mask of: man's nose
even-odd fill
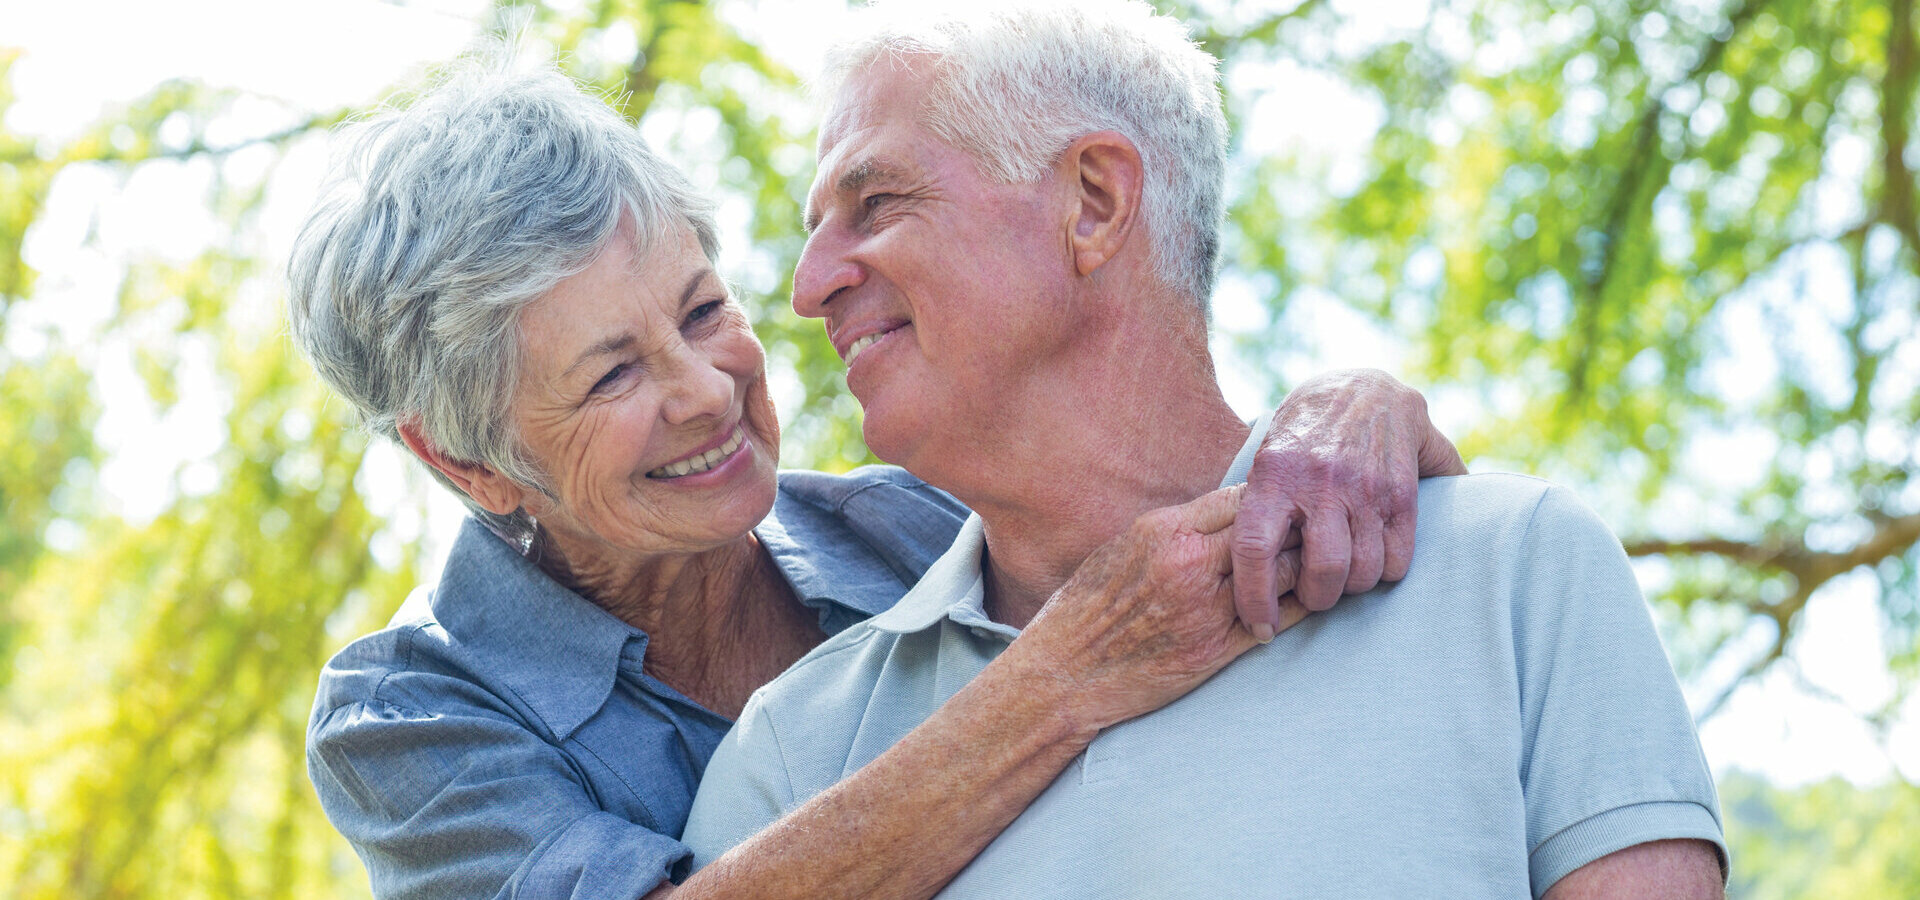
[[[849,258],[850,242],[843,236],[823,227],[810,236],[799,259],[793,281],[792,307],[802,317],[822,318],[829,314],[828,304],[835,294],[845,288],[857,286],[865,280],[865,270]]]

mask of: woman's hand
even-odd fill
[[[1077,732],[1090,737],[1098,730],[1158,708],[1187,693],[1257,642],[1255,635],[1235,618],[1229,531],[1241,502],[1241,486],[1212,492],[1184,505],[1149,511],[1089,556],[1001,657],[1033,685],[1060,690],[1056,704]],[[1297,623],[1308,611],[1291,597],[1279,598],[1276,632]],[[1290,584],[1299,561],[1298,551],[1284,551],[1270,561]]]
[[[1236,485],[1183,505],[1149,512],[1091,554],[1003,652],[907,736],[853,774],[802,803],[689,878],[674,896],[796,898],[831,896],[920,898],[932,896],[1001,831],[1106,727],[1159,708],[1196,687],[1256,642],[1236,618],[1231,595],[1229,532],[1242,492]],[[1282,628],[1304,617],[1306,610],[1289,598],[1280,607]],[[1298,550],[1280,553],[1276,566],[1291,580]],[[667,896],[665,886],[646,900]]]
[[[1299,385],[1281,404],[1249,473],[1246,493],[1231,531],[1234,602],[1241,620],[1257,635],[1289,625],[1277,598],[1290,589],[1308,610],[1332,608],[1342,593],[1357,593],[1405,577],[1412,560],[1419,478],[1467,473],[1456,448],[1429,420],[1424,396],[1377,369],[1355,369],[1322,374]],[[1283,551],[1304,545],[1298,568],[1280,563]]]

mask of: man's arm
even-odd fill
[[[1551,887],[1544,895],[1544,900],[1723,900],[1725,894],[1717,851],[1710,843],[1697,840],[1663,840],[1636,845],[1610,854],[1576,869]]]
[[[1591,893],[1618,885],[1664,884],[1670,853],[1705,854],[1711,863],[1698,867],[1720,885],[1723,840],[1713,783],[1696,736],[1693,721],[1664,652],[1627,557],[1606,525],[1564,488],[1550,487],[1541,495],[1514,556],[1512,609],[1523,745],[1521,779],[1527,814],[1531,878],[1539,896],[1556,889],[1576,891],[1564,896],[1695,896],[1690,894]]]
[[[1247,492],[1233,530],[1234,594],[1239,617],[1260,637],[1263,623],[1275,623],[1280,609],[1275,599],[1291,588],[1308,610],[1330,609],[1342,593],[1356,593],[1405,577],[1412,560],[1418,478],[1467,473],[1454,445],[1430,423],[1424,396],[1377,369],[1356,369],[1326,373],[1303,382],[1281,403],[1248,476]],[[1279,553],[1304,543],[1305,549],[1298,585],[1277,566]]]

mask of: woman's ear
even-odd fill
[[[456,460],[443,453],[428,440],[421,431],[417,420],[400,422],[398,429],[402,442],[422,461],[444,475],[483,508],[497,515],[506,516],[521,508],[524,491],[519,485],[488,466]]]
[[[1082,137],[1067,147],[1062,158],[1063,176],[1073,193],[1068,236],[1069,249],[1077,274],[1087,277],[1119,253],[1138,217],[1145,173],[1139,152],[1129,139],[1115,131],[1100,131]]]

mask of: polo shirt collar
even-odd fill
[[[603,706],[615,684],[623,649],[629,640],[639,641],[637,657],[644,654],[647,635],[558,583],[476,519],[466,518],[447,560],[431,602],[434,616],[456,644],[477,657],[482,671],[492,672],[563,740]]]
[[[1009,626],[991,621],[984,611],[984,580],[982,566],[985,548],[984,524],[978,513],[972,513],[963,525],[950,549],[932,564],[920,581],[891,609],[873,618],[870,625],[881,631],[903,634],[925,631],[945,617],[963,626],[1004,632],[1011,637],[1019,633]],[[1272,417],[1270,411],[1253,421],[1249,436],[1230,465],[1220,485],[1224,487],[1245,482],[1253,460],[1262,443]]]
[[[882,631],[904,634],[922,631],[932,626],[958,605],[964,604],[970,594],[984,598],[984,581],[981,564],[985,545],[983,521],[977,513],[971,513],[962,525],[950,549],[933,563],[915,586],[890,609],[870,620],[871,626]]]
[[[1264,442],[1264,438],[1270,427],[1274,412],[1268,411],[1254,420],[1251,424],[1249,436],[1230,465],[1229,469],[1219,485],[1222,488],[1245,483],[1256,454]]]

